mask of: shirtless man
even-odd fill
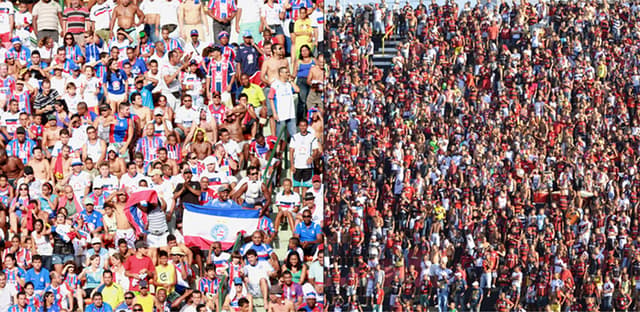
[[[33,157],[29,160],[28,165],[32,167],[34,171],[35,178],[41,181],[53,181],[53,171],[49,162],[44,156],[43,152],[41,147],[37,146],[33,149]]]
[[[49,115],[47,123],[44,128],[43,135],[42,146],[47,148],[46,152],[48,156],[51,156],[51,153],[56,142],[60,141],[60,137],[59,133],[62,128],[56,125],[58,124],[54,115]]]
[[[272,57],[265,60],[262,66],[260,71],[261,75],[261,81],[266,85],[264,89],[265,94],[265,98],[268,98],[271,83],[276,80],[279,76],[279,68],[284,66],[290,69],[290,65],[287,59],[284,58],[285,52],[284,47],[280,44],[273,44],[271,47],[271,51]],[[267,105],[267,116],[269,119],[269,125],[272,133],[276,133],[276,120],[272,117],[273,113],[271,109],[271,105]]]
[[[307,79],[307,84],[311,87],[309,93],[307,97],[307,108],[316,107],[320,108],[321,114],[323,111],[323,103],[322,99],[323,87],[323,83],[325,75],[324,66],[325,65],[324,58],[324,54],[320,53],[316,59],[316,64],[312,66],[309,72]]]
[[[117,149],[113,146],[109,146],[109,148],[107,148],[107,160],[109,164],[109,168],[111,173],[115,175],[119,178],[126,172],[126,165],[123,159],[117,156]]]
[[[114,28],[117,19],[118,28],[123,30],[132,37],[134,46],[138,44],[139,36],[136,29],[143,22],[145,17],[144,14],[137,5],[133,4],[131,0],[120,0],[120,4],[114,8],[112,17],[110,23],[110,29],[113,30],[110,36],[110,40],[118,30]],[[137,16],[139,22],[135,22],[135,16]]]
[[[237,102],[236,106],[234,106],[232,110],[227,110],[224,122],[222,124],[220,127],[228,130],[231,138],[239,143],[245,141],[243,133],[242,121],[247,111],[247,107],[243,104]]]
[[[172,176],[178,173],[178,166],[175,160],[168,158],[168,153],[166,148],[162,147],[162,148],[158,149],[157,159],[153,162],[159,162],[164,166],[166,165],[170,167],[172,173],[171,176]]]
[[[283,288],[279,285],[273,285],[269,292],[269,296],[270,302],[268,303],[268,307],[267,312],[295,312],[296,310],[293,302],[287,299],[283,299]]]
[[[66,177],[70,176],[72,171],[71,166],[72,159],[71,154],[71,149],[68,145],[64,145],[61,150],[57,157],[52,158],[52,163],[56,165],[58,157],[62,157],[62,172],[63,178],[59,179],[55,179],[59,182],[63,181],[65,177]]]
[[[202,160],[207,156],[212,154],[212,144],[205,140],[205,131],[199,128],[195,130],[195,141],[191,145],[191,150],[196,153],[198,159]]]
[[[131,113],[139,117],[139,122],[140,128],[142,130],[148,121],[152,120],[152,111],[147,107],[143,106],[142,97],[140,93],[134,93],[132,96],[132,102],[133,104],[131,108]]]
[[[181,36],[187,43],[190,36],[191,30],[197,30],[199,34],[204,34],[204,38],[208,38],[209,34],[209,28],[203,26],[208,24],[206,17],[206,9],[203,1],[185,0],[180,5],[178,11],[178,19],[181,32]]]
[[[113,201],[115,209],[116,224],[117,228],[115,236],[115,241],[122,239],[126,240],[128,248],[133,248],[136,239],[135,232],[131,226],[127,218],[125,213],[127,198],[127,196],[124,189],[119,189],[113,193],[107,198],[106,202],[111,202]]]
[[[12,184],[16,181],[15,180],[22,176],[24,165],[20,159],[14,156],[8,156],[5,149],[0,149],[0,173],[4,173],[7,177],[9,179],[9,183]]]

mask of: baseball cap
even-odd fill
[[[243,33],[243,38],[247,38],[249,37],[253,38],[252,37],[251,31],[247,30],[246,29]]]
[[[16,129],[16,133],[19,134],[26,134],[26,131],[24,127],[20,127]]]
[[[225,192],[226,190],[226,192],[230,191],[230,189],[227,185],[223,185],[219,187],[218,190],[219,194],[221,192]]]
[[[235,277],[233,281],[235,285],[239,285],[243,284],[242,278],[239,277]]]
[[[141,280],[139,283],[139,285],[140,289],[147,288],[148,288],[148,282],[145,280]]]
[[[22,43],[19,37],[14,37],[11,39],[11,43],[14,44],[22,44]]]
[[[144,241],[137,241],[135,244],[135,248],[137,249],[146,248],[148,247],[147,243]]]
[[[91,241],[91,245],[97,244],[101,244],[102,242],[100,238],[98,237],[94,237]]]
[[[190,31],[190,36],[198,36],[199,34],[198,30],[194,29]]]
[[[74,158],[71,163],[71,166],[82,166],[83,164],[82,160],[78,158]]]
[[[314,175],[312,179],[312,182],[321,182],[321,179],[319,175]]]
[[[93,185],[93,189],[102,189],[104,185],[103,184],[102,182],[94,182]]]
[[[204,165],[215,164],[216,162],[215,158],[212,156],[207,156],[203,161]]]
[[[314,200],[315,198],[315,197],[312,193],[308,192],[307,192],[304,197],[304,200]]]
[[[107,153],[112,152],[116,153],[118,152],[116,147],[114,146],[116,145],[110,145],[107,149]]]
[[[158,107],[159,108],[155,108],[154,111],[154,115],[164,115],[164,111],[163,109]]]
[[[217,37],[219,39],[220,39],[226,36],[228,39],[229,37],[229,33],[225,31],[223,31],[219,33]]]
[[[90,205],[94,206],[95,205],[93,200],[90,198],[88,197],[84,199],[84,203],[85,207],[86,205]]]
[[[307,300],[311,299],[316,300],[316,294],[314,293],[309,293],[305,295],[305,300]]]

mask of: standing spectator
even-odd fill
[[[280,135],[282,129],[286,128],[290,136],[293,137],[296,133],[296,112],[293,95],[300,91],[297,85],[293,84],[288,67],[280,67],[278,70],[278,77],[271,83],[268,97],[269,104],[273,113],[273,117],[276,122],[276,133]]]
[[[243,34],[247,31],[255,36],[254,42],[260,42],[262,39],[260,24],[260,10],[264,2],[259,0],[251,0],[247,1],[239,1],[237,4],[237,9],[235,19],[235,25],[234,29],[236,33]]]
[[[306,194],[308,188],[312,187],[311,182],[314,172],[314,162],[320,157],[319,144],[317,139],[315,136],[308,132],[308,124],[305,118],[298,122],[299,132],[294,135],[291,140],[290,147],[291,170],[293,174],[293,186],[301,195]]]
[[[35,4],[32,11],[33,17],[33,24],[34,28],[37,32],[37,36],[38,40],[42,40],[45,38],[50,38],[57,41],[59,37],[58,27],[61,27],[63,33],[65,33],[65,26],[63,23],[62,9],[57,2],[50,0],[43,0]]]
[[[213,34],[217,39],[215,43],[220,44],[220,38],[219,34],[223,31],[229,33],[231,30],[231,22],[234,18],[236,16],[237,10],[235,1],[229,0],[214,0],[210,1],[207,13],[213,20]]]
[[[79,0],[71,0],[70,3],[71,5],[64,10],[63,15],[63,33],[72,34],[75,42],[77,42],[80,46],[84,48],[85,42],[84,36],[86,31],[90,29],[90,13],[88,9],[81,4],[83,3]]]
[[[4,0],[0,2],[0,10],[1,8],[0,17],[0,39],[4,48],[9,48],[11,44],[12,33],[13,33],[15,22],[15,10],[13,6],[9,1]]]

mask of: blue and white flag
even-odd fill
[[[190,247],[198,247],[204,250],[208,250],[211,244],[216,241],[221,243],[223,249],[228,249],[232,247],[238,237],[238,233],[250,233],[257,229],[260,210],[255,210],[243,209],[237,204],[233,207],[222,205],[214,201],[213,205],[207,206],[202,206],[184,203],[183,228],[183,233],[186,245]]]

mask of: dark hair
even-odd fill
[[[285,261],[285,266],[290,269],[292,268],[296,268],[298,270],[302,270],[303,267],[302,260],[297,252],[290,252],[287,256],[286,260]],[[294,256],[298,257],[298,262],[296,265],[292,265],[290,259]]]
[[[158,258],[163,257],[168,257],[168,252],[164,250],[159,250],[158,253]]]
[[[257,257],[257,253],[254,249],[250,249],[246,252],[245,256],[247,256],[252,255]]]

